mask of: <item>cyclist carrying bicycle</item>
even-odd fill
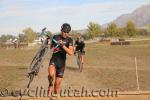
[[[82,54],[81,55],[80,58],[81,56],[80,60],[81,58],[81,62],[83,65],[84,61],[83,55],[85,55],[85,50],[84,52],[85,45],[83,36],[79,35],[81,36],[77,37],[77,39],[74,44],[75,48],[75,50],[74,54],[75,56],[78,51]]]
[[[49,88],[48,88],[50,96],[53,91],[53,84],[54,76],[56,77],[55,80],[54,88],[54,92],[57,96],[59,94],[60,90],[60,85],[64,74],[65,66],[66,58],[66,54],[71,55],[72,55],[74,51],[73,50],[73,42],[72,38],[69,37],[69,32],[71,31],[71,27],[70,24],[66,23],[64,23],[61,27],[61,34],[57,35],[54,35],[51,42],[51,48],[53,48],[53,53],[49,63],[49,69],[48,67],[49,77],[48,75],[49,83]]]

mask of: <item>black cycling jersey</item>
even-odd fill
[[[66,55],[66,51],[60,46],[59,46],[57,42],[60,40],[62,40],[65,44],[66,47],[73,46],[73,41],[70,37],[64,38],[63,39],[62,35],[54,35],[52,39],[51,49],[52,48],[54,48],[54,51],[50,60],[49,65],[55,65],[56,71],[56,77],[58,77],[62,78],[64,74],[65,66]]]
[[[79,42],[80,41],[76,40],[74,46],[75,44],[77,52],[79,50],[83,51],[82,50],[84,49],[85,45],[85,43],[83,41]]]
[[[54,35],[52,39],[52,45],[51,43],[52,47],[56,47],[58,44],[55,42],[59,42],[57,41],[62,40],[65,44],[66,47],[73,46],[73,42],[72,38],[68,37],[67,38],[63,38],[62,35]],[[58,46],[58,47],[54,49],[54,53],[53,53],[52,57],[59,57],[63,59],[61,60],[66,60],[66,51],[60,46]]]

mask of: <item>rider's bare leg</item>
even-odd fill
[[[57,76],[55,81],[55,85],[54,89],[55,87],[55,92],[57,95],[60,94],[60,83],[61,85],[62,78],[58,77]]]
[[[84,63],[84,59],[82,53],[80,57],[81,57],[81,63]]]
[[[48,91],[49,89],[49,94],[53,93],[52,92],[53,86],[53,82],[55,74],[55,66],[54,65],[50,65],[49,69],[48,67],[49,78],[48,76],[49,80],[49,86]]]

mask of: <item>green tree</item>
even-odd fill
[[[16,38],[15,36],[11,35],[2,35],[0,38],[0,42],[5,42],[10,39],[12,39],[12,40]]]
[[[31,28],[27,28],[23,30],[23,33],[25,33],[25,36],[28,43],[32,43],[36,37],[36,34]]]
[[[107,36],[111,36],[115,37],[120,36],[120,35],[118,31],[117,25],[114,23],[112,23],[108,25],[106,32]]]
[[[126,28],[122,27],[124,28],[118,28],[118,32],[120,38],[121,37],[127,36],[126,32]]]
[[[137,31],[137,30],[134,23],[131,21],[130,20],[127,24],[126,28],[126,32],[128,36],[135,36]]]
[[[27,42],[25,34],[19,34],[18,37],[19,37],[19,41],[22,42]]]
[[[99,24],[92,22],[90,22],[88,26],[86,27],[88,27],[88,31],[87,34],[88,38],[93,38],[98,36],[102,33],[101,30],[101,26]]]

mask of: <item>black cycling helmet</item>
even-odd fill
[[[70,24],[66,23],[64,23],[61,27],[61,31],[67,33],[69,33],[71,31],[71,27]]]

